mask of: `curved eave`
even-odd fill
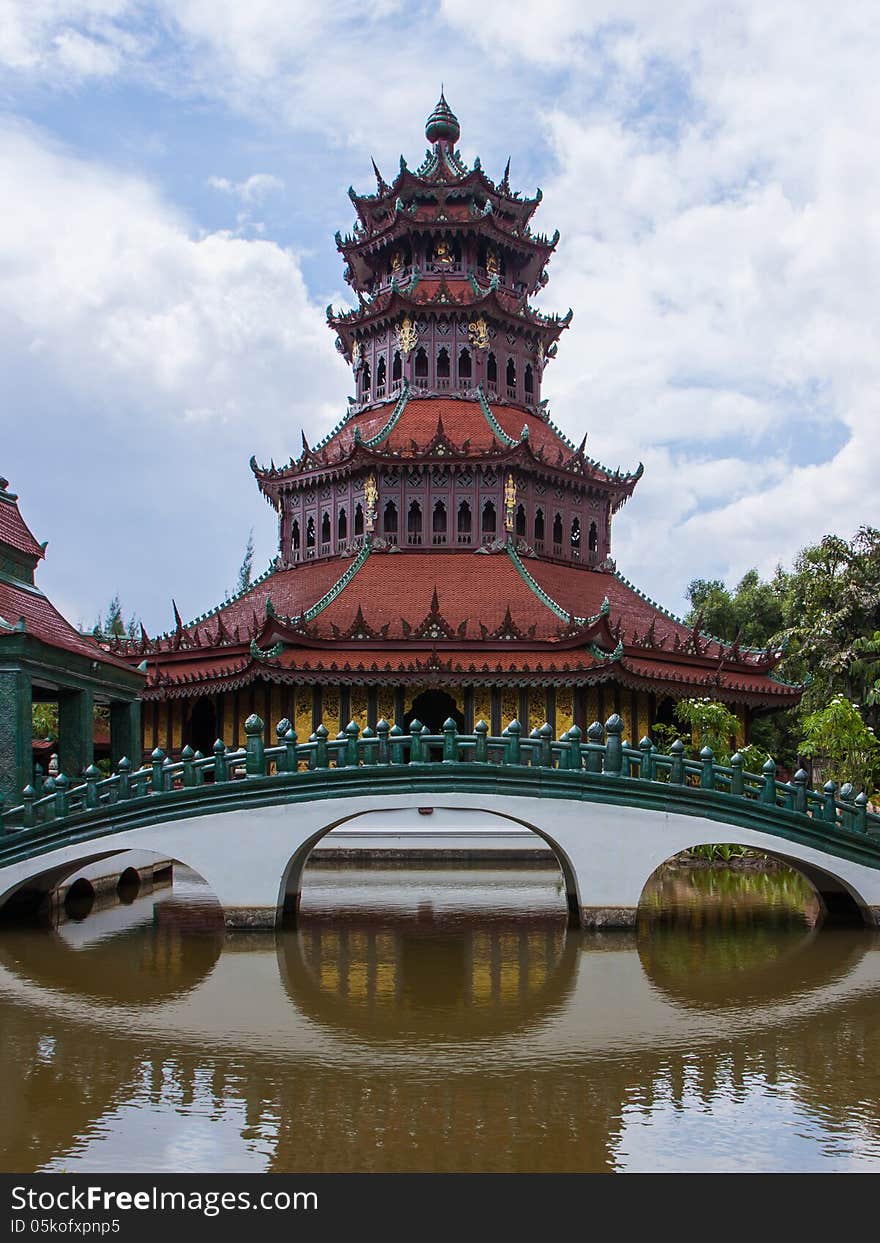
[[[449,177],[425,175],[412,171],[404,162],[390,188],[381,194],[361,195],[350,192],[350,199],[360,219],[371,236],[375,231],[371,216],[376,209],[391,206],[393,211],[398,198],[404,198],[404,193],[431,192],[452,188],[458,191],[466,189],[479,189],[493,204],[515,216],[521,228],[526,224],[542,201],[540,190],[533,199],[520,197],[496,186],[485,173],[481,166],[476,165],[462,176],[449,162],[444,160],[449,171]],[[428,152],[429,157],[436,153]]]

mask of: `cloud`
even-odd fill
[[[226,178],[214,176],[208,177],[208,185],[217,191],[237,197],[247,204],[255,204],[260,202],[272,191],[283,189],[284,184],[281,179],[271,174],[263,173],[257,173],[240,182],[233,182]]]
[[[60,592],[72,615],[86,620],[118,588],[126,608],[141,611],[157,626],[155,592],[143,575],[151,547],[164,564],[162,588],[195,613],[222,592],[221,566],[231,583],[251,524],[259,526],[260,556],[267,560],[274,550],[274,523],[262,520],[262,505],[246,464],[251,454],[282,461],[296,448],[301,423],[315,437],[343,411],[349,381],[320,311],[308,295],[296,255],[268,241],[247,241],[222,232],[202,235],[147,182],[70,154],[32,128],[8,122],[0,126],[0,170],[5,228],[0,239],[0,401],[3,410],[4,473],[14,479],[26,509],[53,544],[44,580]]]

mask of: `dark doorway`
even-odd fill
[[[214,743],[218,736],[215,711],[213,703],[207,697],[202,697],[196,702],[191,715],[187,732],[188,736],[183,738],[184,745],[189,744],[195,751],[199,751],[205,756],[212,755]]]
[[[464,732],[464,716],[457,708],[454,698],[444,691],[435,689],[423,692],[415,698],[411,710],[404,715],[403,730],[407,733],[413,718],[428,726],[431,734],[442,734],[444,721],[450,717],[455,721],[459,734]]]

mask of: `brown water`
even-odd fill
[[[0,1057],[4,1098],[0,1119],[0,1169],[7,1171],[334,1171],[880,1170],[880,941],[870,933],[816,930],[816,906],[807,887],[790,873],[750,874],[716,869],[666,871],[647,894],[639,934],[582,934],[565,930],[565,897],[555,868],[351,867],[323,865],[308,870],[299,932],[224,936],[196,879],[181,871],[173,889],[47,932],[0,932]]]

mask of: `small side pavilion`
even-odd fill
[[[57,702],[59,733],[57,748],[60,770],[72,779],[81,776],[94,760],[94,705],[109,706],[111,755],[114,765],[125,754],[138,764],[141,758],[140,694],[146,678],[142,672],[101,648],[97,642],[81,634],[57,610],[35,584],[35,572],[47,545],[38,543],[19,511],[17,495],[9,491],[8,481],[0,477],[0,800],[7,805],[18,802],[22,789],[33,780],[33,702]]]

